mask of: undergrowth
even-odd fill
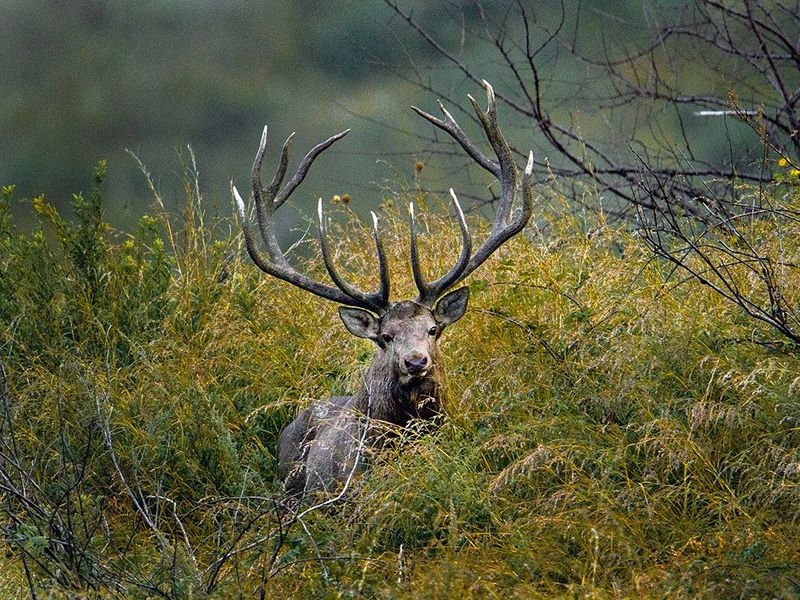
[[[342,504],[307,515],[300,527],[280,531],[274,508],[277,434],[313,398],[354,392],[373,352],[369,343],[347,335],[332,305],[260,273],[244,256],[236,223],[204,220],[199,184],[188,168],[185,205],[170,215],[155,188],[155,208],[130,235],[115,231],[102,220],[102,164],[96,172],[97,189],[73,199],[76,219],[67,222],[42,197],[32,200],[41,225],[31,235],[18,233],[7,212],[14,188],[5,188],[0,206],[0,391],[3,403],[0,493],[5,553],[0,559],[0,595],[5,598],[51,593],[55,597],[402,597],[798,597],[800,584],[800,362],[796,348],[768,341],[776,336],[710,290],[655,261],[643,243],[629,232],[573,210],[553,189],[543,189],[534,223],[470,278],[470,311],[442,339],[448,374],[447,421],[436,435],[413,436],[397,449],[384,452]],[[342,229],[336,257],[358,283],[373,284],[369,234],[347,206],[333,211]],[[381,215],[395,280],[395,299],[412,296],[404,222],[395,197]],[[428,211],[422,243],[425,268],[440,274],[454,260],[458,241],[454,224]],[[295,254],[304,267],[323,277],[314,244],[305,240]],[[784,256],[800,254],[796,236],[776,238]],[[479,219],[472,219],[474,238],[486,233]]]

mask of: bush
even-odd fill
[[[32,201],[41,223],[32,234],[19,234],[7,213],[13,190],[6,187],[0,207],[0,302],[3,420],[0,465],[5,557],[0,559],[3,597],[27,596],[29,587],[64,597],[86,594],[144,597],[249,596],[262,590],[267,597],[357,595],[398,597],[573,596],[791,597],[799,592],[800,462],[798,358],[791,348],[753,343],[771,333],[696,281],[675,282],[639,239],[599,219],[578,218],[556,191],[541,201],[537,223],[495,255],[471,280],[471,311],[443,340],[449,371],[448,423],[435,435],[414,436],[382,455],[349,498],[334,509],[309,513],[298,527],[278,527],[274,449],[278,433],[310,399],[354,391],[371,354],[370,344],[345,334],[331,305],[264,275],[243,259],[240,238],[225,234],[231,223],[205,221],[199,187],[188,169],[185,204],[171,216],[156,193],[155,216],[144,217],[134,234],[116,232],[102,219],[102,164],[97,171],[97,190],[74,198],[75,221],[64,220],[42,197]],[[345,229],[339,250],[355,281],[364,284],[370,263],[369,232],[359,226],[349,205],[338,213]],[[431,213],[421,240],[430,272],[445,270],[459,242],[452,224]],[[388,247],[401,296],[413,289],[405,265],[405,229],[399,214],[384,206]],[[302,244],[297,261],[320,274],[313,245]]]

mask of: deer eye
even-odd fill
[[[433,326],[429,329],[428,334],[431,336],[433,336],[437,334],[438,330],[437,326]]]
[[[391,343],[393,341],[393,337],[390,335],[385,333],[382,335],[382,339],[387,343]]]

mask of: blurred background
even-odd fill
[[[444,46],[440,52],[387,1],[350,1],[270,0],[263,2],[195,0],[154,0],[132,3],[125,0],[3,0],[0,11],[0,183],[17,185],[15,216],[22,225],[33,218],[25,199],[42,194],[61,209],[68,207],[71,194],[90,187],[92,169],[99,159],[108,159],[106,191],[109,221],[124,229],[149,210],[152,198],[131,151],[147,166],[166,201],[177,196],[182,185],[181,158],[191,144],[209,209],[230,214],[229,180],[247,190],[249,171],[264,123],[270,132],[264,179],[271,177],[284,137],[296,130],[293,155],[295,160],[317,142],[347,127],[353,131],[319,160],[293,199],[292,209],[308,215],[315,197],[349,193],[356,211],[373,208],[384,199],[385,190],[412,184],[418,176],[433,189],[443,190],[452,185],[474,201],[483,192],[469,189],[471,181],[462,171],[467,161],[458,152],[451,157],[435,142],[433,128],[409,110],[413,103],[435,114],[438,95],[463,102],[468,92],[484,103],[483,92],[459,65],[492,82],[501,93],[514,77],[492,37],[499,31],[517,52],[527,26],[535,28],[529,39],[544,46],[537,58],[550,113],[576,126],[586,138],[625,152],[633,111],[614,112],[600,100],[609,96],[609,82],[573,51],[589,57],[649,43],[652,33],[682,2],[647,3],[640,0],[509,2],[403,2],[397,6]],[[664,116],[661,131],[644,136],[690,136],[707,153],[730,151],[717,139],[723,124],[690,116],[679,125],[672,113]],[[523,149],[539,145],[534,123],[500,106],[500,120],[515,147]],[[467,112],[454,112],[473,138],[480,137]],[[699,66],[692,74],[701,87],[716,85]],[[520,19],[517,9],[524,5],[531,11],[528,24]],[[556,43],[544,44],[560,26]],[[724,81],[716,91],[724,96]]]

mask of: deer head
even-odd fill
[[[439,362],[437,341],[445,327],[461,318],[466,311],[469,292],[468,288],[462,287],[446,295],[431,309],[416,302],[406,301],[395,304],[379,318],[364,309],[345,307],[341,307],[338,312],[348,331],[354,335],[371,340],[376,343],[385,362],[389,364],[395,377],[403,384],[408,384],[427,376]]]
[[[477,117],[496,156],[496,160],[490,159],[464,133],[449,112],[439,103],[444,118],[440,119],[412,106],[420,116],[447,133],[483,168],[495,176],[500,184],[500,198],[494,221],[487,238],[474,253],[469,230],[455,192],[451,188],[450,195],[462,241],[460,253],[452,269],[434,281],[426,283],[421,271],[415,224],[416,217],[413,202],[409,207],[410,255],[413,278],[418,291],[416,299],[390,303],[390,276],[380,235],[378,217],[372,213],[379,278],[378,289],[372,293],[359,290],[342,276],[335,267],[328,238],[327,225],[321,197],[318,204],[318,230],[322,257],[332,285],[314,280],[294,269],[279,246],[275,233],[273,216],[303,180],[315,159],[328,148],[347,134],[349,129],[334,135],[311,149],[301,162],[292,178],[283,186],[293,133],[284,144],[276,173],[268,187],[261,185],[261,169],[267,142],[267,127],[265,127],[252,169],[252,186],[256,221],[263,245],[260,249],[247,216],[245,203],[234,185],[232,190],[243,225],[246,248],[253,261],[263,271],[323,298],[342,304],[339,314],[347,330],[355,336],[372,340],[378,347],[378,361],[388,364],[402,385],[426,378],[438,363],[437,342],[444,328],[461,318],[467,309],[468,289],[464,287],[448,292],[481,265],[494,251],[524,228],[532,213],[532,151],[521,179],[510,148],[497,125],[495,95],[491,86],[483,80],[489,105],[485,111],[469,96]],[[521,208],[514,211],[516,195],[521,195]]]

